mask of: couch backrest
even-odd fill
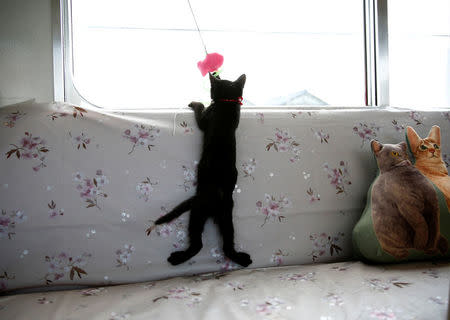
[[[196,164],[200,156],[201,136],[191,111],[187,109],[175,114],[171,112],[103,112],[57,103],[43,104],[25,103],[0,109],[0,247],[2,255],[0,262],[0,284],[3,290],[35,286],[79,284],[109,284],[156,279],[177,275],[232,269],[238,267],[223,256],[218,231],[211,221],[205,226],[203,250],[187,263],[173,268],[166,260],[172,251],[185,247],[188,213],[170,224],[157,228],[148,237],[145,232],[157,218],[194,193]],[[404,139],[404,128],[411,124],[422,136],[435,124],[441,126],[443,154],[450,151],[449,112],[435,111],[421,112],[388,108],[384,109],[248,109],[244,106],[237,134],[237,166],[239,175],[235,193],[234,221],[237,246],[251,254],[254,267],[284,265],[343,260],[351,258],[351,231],[364,208],[367,189],[377,171],[368,142],[374,137],[385,143],[396,143]]]

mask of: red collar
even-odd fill
[[[226,102],[235,102],[240,104],[240,105],[244,104],[241,102],[243,101],[243,97],[241,97],[243,96],[239,97],[236,99],[220,99],[217,101]]]

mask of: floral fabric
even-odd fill
[[[172,251],[184,249],[187,244],[186,230],[188,214],[155,229],[147,236],[146,231],[156,219],[193,194],[196,187],[196,168],[200,157],[201,137],[191,110],[187,108],[175,114],[169,111],[107,112],[59,103],[41,104],[29,102],[0,108],[0,281],[0,289],[6,291],[20,288],[65,285],[102,285],[154,280],[173,276],[236,269],[236,265],[223,256],[220,237],[212,221],[208,222],[203,236],[204,246],[201,252],[185,264],[173,267],[166,260]],[[342,109],[314,110],[290,109],[276,110],[243,108],[237,135],[237,166],[239,174],[234,194],[234,220],[237,249],[249,252],[253,261],[252,268],[348,260],[351,256],[351,230],[363,211],[367,189],[377,172],[368,141],[374,137],[385,143],[396,143],[404,139],[404,129],[408,124],[424,135],[433,124],[441,126],[443,158],[449,163],[450,145],[449,110],[413,111],[402,109]],[[264,307],[265,301],[258,302],[262,314],[272,307],[285,304],[274,298]],[[168,299],[178,294],[167,292]],[[340,299],[329,297],[338,305]]]
[[[238,270],[226,273],[214,273],[127,285],[94,287],[70,291],[51,292],[13,295],[0,298],[0,319],[59,319],[63,320],[90,319],[128,320],[143,319],[289,319],[346,320],[390,320],[425,319],[442,320],[447,319],[447,315],[450,269],[450,264],[437,264],[428,263],[382,266],[369,266],[359,262],[345,262],[339,263],[257,269]]]

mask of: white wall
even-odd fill
[[[52,50],[51,9],[51,0],[0,0],[0,105],[16,102],[34,97],[38,102],[53,101],[53,73]]]

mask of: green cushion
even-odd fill
[[[353,229],[352,236],[354,255],[357,259],[381,263],[392,263],[404,261],[426,260],[434,257],[416,249],[409,249],[410,255],[405,259],[397,259],[384,251],[381,246],[376,236],[373,224],[371,207],[372,191],[372,187],[375,182],[374,180],[368,191],[367,198],[367,203],[360,219]],[[434,187],[437,193],[440,212],[440,231],[441,235],[450,240],[450,216],[443,193],[433,184]],[[436,255],[436,257],[450,257],[450,252],[449,250],[445,256],[440,255]]]

